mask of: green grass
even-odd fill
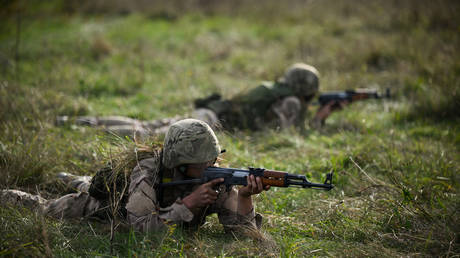
[[[15,62],[16,21],[15,11],[21,2],[10,2],[1,13],[0,31],[0,188],[18,188],[51,199],[68,191],[53,178],[61,171],[91,176],[110,155],[131,142],[114,138],[95,129],[71,126],[58,127],[53,124],[57,115],[120,115],[149,120],[190,113],[193,109],[193,100],[217,91],[228,97],[255,86],[261,81],[277,79],[288,65],[301,61],[314,65],[321,73],[321,91],[363,87],[390,88],[394,95],[390,100],[355,103],[331,116],[323,130],[301,133],[294,130],[250,132],[219,132],[218,137],[226,151],[221,165],[236,167],[262,167],[306,175],[313,181],[323,181],[327,172],[334,172],[335,189],[329,192],[294,189],[273,189],[256,197],[256,210],[264,216],[262,236],[244,237],[224,234],[215,215],[196,233],[173,228],[166,232],[148,235],[133,232],[128,228],[120,228],[111,242],[109,225],[90,221],[56,221],[16,207],[0,207],[0,255],[11,256],[271,256],[279,257],[312,256],[431,256],[453,257],[460,255],[458,198],[460,157],[459,94],[459,5],[454,1],[407,1],[403,2],[371,1],[316,1],[291,7],[267,0],[261,6],[250,1],[232,8],[226,0],[219,4],[194,3],[179,8],[177,3],[144,6],[125,4],[93,6],[89,3],[77,6],[71,1],[22,5],[21,36],[19,48],[19,64]]]

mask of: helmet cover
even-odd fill
[[[296,63],[288,68],[286,71],[283,79],[287,87],[291,89],[297,96],[312,96],[316,94],[318,90],[319,86],[319,72],[312,66],[302,63]]]
[[[173,168],[183,164],[193,164],[211,161],[217,158],[220,153],[220,148],[217,137],[209,125],[202,121],[195,119],[184,119],[172,124],[166,134],[164,143],[163,158],[163,165],[168,168]]]

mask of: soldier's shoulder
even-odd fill
[[[259,87],[264,87],[270,89],[271,89],[277,84],[273,81],[262,81],[259,85]]]
[[[161,164],[161,159],[158,155],[154,157],[148,157],[137,161],[137,165],[134,168],[131,175],[131,180],[138,181],[144,179],[148,179],[153,178],[158,174]]]
[[[144,158],[139,160],[138,162],[138,166],[153,167],[157,166],[160,162],[160,161],[159,157],[146,157]]]
[[[261,83],[257,86],[253,88],[239,94],[235,96],[232,100],[236,102],[253,102],[253,101],[261,98],[265,98],[273,94],[271,93],[274,88],[274,82],[266,81]]]

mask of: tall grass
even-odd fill
[[[117,151],[133,144],[129,139],[112,138],[93,128],[55,125],[56,115],[121,115],[148,120],[189,113],[193,108],[193,99],[217,91],[228,97],[257,85],[259,81],[277,79],[289,64],[300,61],[312,64],[321,72],[321,91],[361,87],[390,88],[394,96],[390,100],[355,103],[329,117],[325,129],[306,132],[267,130],[260,132],[220,132],[218,136],[226,152],[221,165],[236,167],[263,167],[303,174],[313,181],[322,181],[327,172],[334,172],[335,189],[330,192],[319,192],[302,189],[273,189],[255,198],[256,210],[264,215],[263,235],[248,237],[224,234],[215,215],[197,232],[187,232],[174,227],[165,232],[149,235],[139,234],[121,226],[111,240],[110,225],[87,221],[61,221],[42,217],[20,208],[1,206],[0,254],[14,256],[154,256],[438,256],[452,257],[460,255],[458,210],[460,129],[458,125],[459,21],[457,1],[236,1],[138,1],[59,1],[41,2],[6,1],[0,19],[0,188],[19,188],[52,199],[69,190],[55,181],[55,174],[62,171],[83,175],[93,174]],[[20,13],[21,37],[19,48],[19,63],[15,63],[17,17]]]

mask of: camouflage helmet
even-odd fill
[[[166,168],[173,168],[183,164],[203,163],[216,159],[220,153],[220,148],[217,137],[209,125],[202,121],[195,119],[184,119],[172,124],[166,134],[164,144],[163,158],[162,162]]]
[[[287,87],[293,91],[295,95],[300,96],[313,96],[318,91],[319,85],[319,74],[317,70],[312,66],[302,63],[296,63],[289,67],[286,71],[284,75],[283,81],[285,82]]]

